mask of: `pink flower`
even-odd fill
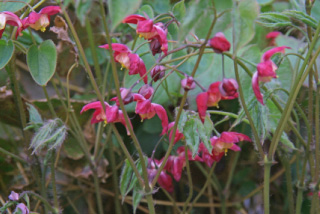
[[[181,177],[182,171],[186,164],[185,151],[185,150],[184,146],[182,146],[177,149],[177,156],[172,156],[174,155],[169,156],[169,157],[166,164],[164,168],[173,175],[174,179],[177,181],[179,181]],[[188,160],[191,161],[202,161],[202,160],[199,156],[195,156],[195,158],[193,158],[191,153],[188,149]]]
[[[168,119],[166,111],[161,105],[155,103],[151,103],[150,99],[146,99],[146,98],[139,94],[134,94],[134,101],[138,102],[137,103],[135,111],[136,114],[139,114],[142,120],[147,119],[149,119],[155,116],[155,114],[157,114],[161,121],[163,129],[161,133],[161,135],[165,134],[167,132],[168,126]]]
[[[221,83],[221,82],[218,81],[211,84],[207,92],[203,92],[197,95],[196,100],[198,110],[199,114],[201,120],[204,121],[206,115],[206,111],[208,107],[214,107],[214,106],[218,107],[218,104],[220,100],[225,100],[234,99],[238,97],[238,93],[233,94],[235,95],[229,96],[223,96],[220,91],[219,87]]]
[[[15,211],[16,213],[20,208],[21,214],[29,214],[29,210],[25,204],[21,203],[19,203],[16,208]]]
[[[103,108],[100,101],[96,101],[88,104],[84,106],[80,112],[81,114],[86,111],[92,109],[94,109],[93,118],[92,116],[91,122],[92,124],[96,123],[103,122],[106,124],[111,123],[115,123],[119,122],[123,124],[127,129],[127,134],[130,135],[130,133],[125,122],[124,116],[121,110],[118,109],[118,106],[110,106],[107,102],[103,102],[105,103],[105,108],[106,108],[105,112],[103,112]]]
[[[169,192],[173,192],[173,185],[171,176],[167,174],[165,170],[161,171],[160,175],[157,181],[161,187],[168,191]],[[154,160],[154,161],[149,158],[148,161],[149,162],[148,167],[148,177],[149,181],[152,181],[157,173],[158,169],[162,163],[162,162],[158,160]]]
[[[276,47],[269,50],[264,53],[262,57],[261,61],[257,66],[257,72],[255,72],[252,78],[252,87],[255,95],[258,101],[263,105],[264,105],[263,99],[263,95],[261,93],[259,85],[259,82],[270,82],[273,78],[277,78],[275,71],[276,71],[278,67],[276,65],[272,60],[271,62],[271,57],[276,53],[280,53],[278,52],[284,53],[285,49],[287,48],[291,48],[286,46],[282,46],[280,47]]]
[[[7,24],[11,25],[12,26],[17,26],[18,28],[16,34],[16,39],[20,33],[23,29],[22,28],[22,22],[18,16],[13,13],[8,11],[5,11],[0,13],[0,40],[2,37],[2,35],[4,31]]]
[[[177,128],[176,131],[174,140],[174,144],[178,142],[180,140],[184,138],[183,132],[182,134]],[[173,133],[173,130],[172,129],[175,123],[176,122],[172,122],[170,123],[169,123],[168,127],[168,131],[170,131],[169,136],[169,142],[171,141]]]
[[[164,77],[166,68],[164,66],[160,65],[156,65],[151,71],[151,76],[154,82],[155,82]]]
[[[209,43],[210,45],[216,53],[221,53],[227,51],[229,51],[231,46],[229,42],[226,38],[224,34],[222,32],[218,32],[214,37],[209,40]]]
[[[121,97],[124,103],[124,105],[128,104],[132,102],[133,102],[133,95],[129,89],[124,88],[120,88]],[[110,101],[115,101],[117,106],[120,106],[118,97],[113,97],[115,98],[110,99]]]
[[[23,19],[23,27],[24,29],[30,26],[32,28],[36,30],[41,30],[43,33],[46,29],[46,28],[50,23],[50,16],[54,15],[58,13],[61,13],[61,8],[58,6],[49,6],[42,8],[38,13],[34,12],[31,12],[27,18]]]
[[[167,55],[168,46],[167,35],[167,30],[161,22],[154,24],[152,19],[148,19],[140,15],[133,14],[135,15],[130,15],[125,18],[122,22],[122,23],[126,23],[137,24],[136,32],[140,37],[144,37],[144,39],[149,40],[151,40],[150,46],[154,55],[160,51],[160,50],[164,52],[165,55]],[[161,47],[160,49],[159,51],[159,47]]]
[[[18,201],[19,199],[19,194],[13,191],[11,191],[11,193],[8,198],[13,201]]]
[[[154,91],[153,87],[151,85],[147,84],[146,84],[140,88],[138,92],[140,94],[147,99],[148,99],[153,95]]]
[[[240,151],[241,149],[240,147],[235,144],[241,141],[247,141],[251,142],[251,139],[247,136],[243,134],[235,132],[222,132],[219,138],[215,136],[210,139],[211,143],[211,144],[213,148],[210,155],[207,149],[203,143],[200,143],[199,149],[199,153],[202,153],[201,157],[204,162],[210,167],[211,167],[214,162],[216,162],[220,161],[224,154],[226,155],[229,148],[230,149],[234,151]]]
[[[278,36],[281,35],[281,32],[275,31],[273,31],[271,32],[266,35],[266,39],[269,39],[269,46],[274,46],[276,45],[275,41]]]
[[[234,97],[231,99],[238,97],[238,93],[237,92],[238,88],[238,84],[236,80],[232,79],[226,79],[224,78],[222,82],[221,82],[219,86],[219,90],[222,96],[225,97]]]
[[[184,87],[184,90],[188,91],[193,89],[197,86],[196,85],[192,76],[187,76],[186,78],[181,80],[181,85],[183,89]]]
[[[148,80],[148,78],[146,74],[146,69],[145,65],[143,61],[139,56],[140,55],[132,53],[130,49],[125,45],[117,43],[112,43],[112,48],[114,52],[114,57],[115,61],[120,63],[122,67],[123,68],[120,69],[125,68],[129,70],[129,75],[139,74],[143,79],[145,84],[147,84]],[[106,45],[99,46],[100,48],[109,49],[109,44],[104,44]]]

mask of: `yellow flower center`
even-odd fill
[[[103,124],[104,128],[108,123],[107,120],[104,120],[104,126]]]

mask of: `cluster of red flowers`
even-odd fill
[[[31,12],[28,17],[27,17],[22,20],[16,15],[14,13],[6,11],[2,12],[0,12],[0,40],[7,24],[9,25],[18,27],[16,35],[16,38],[20,35],[23,30],[29,27],[30,27],[36,30],[40,30],[44,32],[46,28],[50,23],[50,16],[54,15],[58,13],[61,13],[61,8],[58,6],[48,6],[41,9],[38,13],[36,12]]]

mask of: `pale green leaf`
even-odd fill
[[[4,68],[10,60],[14,52],[14,46],[12,41],[11,40],[7,41],[2,39],[1,41],[0,39],[0,69]]]

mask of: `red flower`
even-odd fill
[[[187,76],[186,78],[181,80],[181,85],[183,89],[184,87],[184,90],[188,91],[193,89],[197,86],[196,85],[192,76]]]
[[[235,144],[241,141],[247,141],[251,142],[251,139],[247,136],[243,134],[235,132],[222,132],[219,138],[215,136],[210,139],[211,143],[211,144],[213,148],[210,155],[207,149],[202,142],[201,144],[200,142],[199,151],[200,152],[202,152],[201,159],[210,167],[212,166],[213,162],[217,162],[220,161],[224,154],[226,155],[229,148],[230,149],[234,151],[240,151],[241,149],[240,147]]]
[[[173,192],[173,185],[171,176],[167,174],[165,170],[161,171],[160,175],[157,181],[161,187],[168,191],[169,192]],[[148,167],[148,178],[151,182],[157,173],[157,168],[159,168],[162,163],[162,162],[158,160],[154,160],[154,161],[149,158],[148,161],[149,162]]]
[[[210,45],[216,53],[221,53],[227,51],[229,51],[231,46],[229,42],[226,38],[224,34],[222,32],[218,32],[214,37],[209,40],[209,43]]]
[[[120,88],[121,97],[124,103],[124,105],[128,104],[132,102],[133,102],[133,95],[129,89],[124,88]],[[115,98],[110,99],[110,101],[115,101],[117,106],[121,105],[119,104],[119,100],[118,97],[113,97]]]
[[[181,177],[182,171],[186,164],[185,154],[185,150],[184,146],[182,146],[177,149],[177,156],[172,156],[174,155],[169,156],[169,157],[166,164],[164,168],[173,175],[175,180],[178,181],[179,181]],[[199,156],[195,156],[195,158],[193,158],[191,153],[188,149],[188,160],[191,161],[202,161],[202,160]]]
[[[219,82],[215,82],[210,85],[208,91],[206,92],[201,93],[196,97],[196,101],[199,114],[201,120],[204,121],[206,115],[206,111],[208,107],[212,107],[214,106],[218,107],[218,104],[220,100],[225,100],[234,99],[238,97],[238,93],[233,94],[235,95],[229,96],[223,96],[220,91],[219,87],[221,82],[217,81]]]
[[[151,71],[151,76],[154,82],[155,82],[164,77],[166,68],[164,66],[160,65],[156,65]]]
[[[223,97],[233,97],[232,99],[239,96],[237,92],[238,88],[238,84],[236,80],[232,79],[226,79],[224,78],[222,82],[221,82],[219,86],[219,90],[220,92]]]
[[[125,18],[122,22],[122,23],[126,23],[137,24],[137,26],[136,30],[137,34],[147,40],[152,40],[150,46],[152,49],[153,55],[154,55],[159,52],[159,48],[161,45],[161,52],[162,50],[166,56],[167,54],[168,47],[167,34],[167,30],[161,22],[154,24],[152,19],[148,19],[140,15],[139,15],[133,14],[135,15],[130,15]]]
[[[266,35],[266,39],[269,39],[269,46],[274,46],[276,45],[275,41],[278,36],[281,35],[281,32],[275,31],[273,31],[271,32]]]
[[[132,53],[130,49],[125,45],[117,43],[113,43],[112,46],[113,51],[114,49],[114,57],[115,61],[120,63],[122,67],[121,70],[124,66],[124,68],[129,69],[129,75],[139,74],[142,78],[144,76],[143,80],[146,85],[148,81],[148,78],[146,74],[146,69],[145,65],[143,61],[139,56],[140,55]],[[104,44],[106,45],[99,46],[100,48],[109,49],[109,44]]]
[[[252,87],[255,95],[257,99],[260,103],[264,105],[263,99],[263,95],[261,93],[259,85],[259,82],[270,82],[273,78],[277,78],[275,71],[276,71],[278,67],[277,67],[275,63],[270,59],[274,54],[279,52],[284,53],[285,49],[291,47],[284,46],[280,46],[282,47],[276,47],[269,50],[264,53],[262,57],[261,61],[257,66],[257,72],[255,72],[252,78]]]
[[[146,98],[139,94],[134,94],[134,101],[138,102],[137,103],[135,111],[135,113],[139,114],[142,120],[147,119],[149,119],[155,116],[156,113],[162,122],[162,125],[163,129],[161,133],[161,135],[165,134],[167,132],[168,126],[168,119],[166,111],[161,105],[155,103],[151,103],[150,99],[146,99]]]
[[[36,30],[41,30],[43,33],[46,29],[46,28],[50,23],[50,16],[54,15],[58,13],[61,13],[61,8],[58,6],[47,6],[40,10],[39,13],[33,12],[30,13],[29,16],[24,19],[23,20],[23,27],[24,29],[30,26],[32,28]]]
[[[174,141],[174,144],[180,140],[184,138],[183,132],[182,134],[177,128],[176,130]],[[169,123],[168,127],[168,131],[170,131],[169,137],[169,141],[171,141],[171,140],[173,133],[172,127],[174,126],[175,122],[170,122],[172,123]]]
[[[154,91],[153,87],[151,85],[147,84],[146,84],[140,88],[138,92],[140,94],[147,99],[148,99],[153,95]]]
[[[118,109],[118,106],[110,106],[107,102],[103,102],[105,103],[105,108],[106,108],[105,112],[103,112],[103,108],[100,101],[96,101],[88,104],[84,106],[80,112],[81,114],[86,111],[90,109],[95,109],[91,122],[92,124],[102,122],[106,123],[104,124],[111,123],[115,123],[119,122],[123,124],[127,129],[127,134],[130,135],[130,133],[125,122],[124,116],[121,110]]]
[[[2,37],[2,35],[5,29],[6,25],[7,24],[18,27],[16,34],[16,39],[20,33],[23,29],[22,28],[22,22],[18,16],[13,13],[8,11],[5,11],[0,13],[0,40]]]

